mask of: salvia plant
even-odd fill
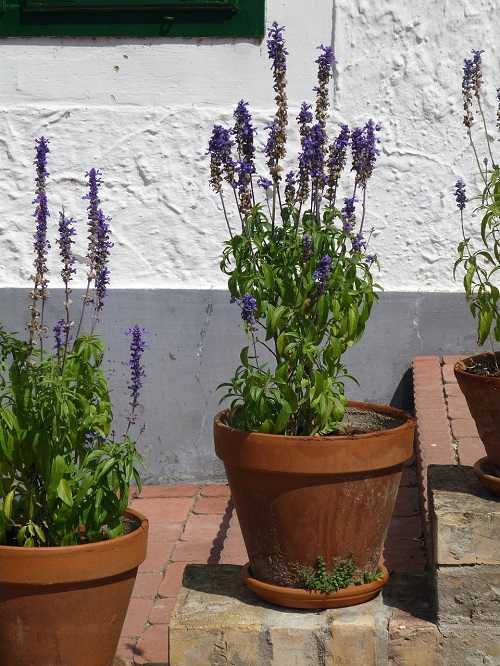
[[[497,273],[500,268],[500,167],[494,156],[494,141],[487,125],[482,96],[482,51],[472,50],[472,58],[464,60],[462,90],[464,109],[464,123],[472,152],[477,166],[478,176],[483,188],[482,192],[468,199],[465,182],[460,178],[455,185],[455,198],[460,211],[462,228],[462,240],[458,246],[458,257],[454,266],[455,278],[459,267],[463,270],[463,283],[472,314],[477,320],[477,339],[480,346],[488,340],[500,342],[500,316],[498,278]],[[480,220],[480,225],[473,237],[467,234],[465,222],[465,210],[468,203],[473,205],[472,214]],[[500,88],[496,88],[496,95],[498,102],[496,117],[496,130],[500,132]]]
[[[88,193],[84,198],[88,203],[87,287],[84,294],[81,313],[75,322],[71,316],[71,281],[75,272],[75,221],[63,211],[59,214],[57,243],[61,260],[61,275],[64,288],[63,315],[51,331],[47,321],[46,303],[49,297],[47,259],[50,246],[48,231],[47,172],[48,139],[41,137],[36,143],[36,178],[33,288],[30,293],[27,341],[0,329],[0,543],[7,545],[36,546],[59,546],[81,544],[121,536],[123,529],[121,518],[127,506],[130,484],[134,479],[140,489],[141,481],[136,465],[142,461],[131,433],[138,418],[137,411],[144,372],[140,357],[148,346],[142,337],[148,331],[136,325],[125,333],[130,337],[130,356],[126,364],[130,369],[130,409],[123,437],[119,437],[111,430],[112,412],[108,383],[102,368],[104,349],[103,342],[95,333],[109,284],[108,258],[111,247],[109,221],[100,208],[99,188],[102,183],[100,171],[92,169],[87,173]]]
[[[331,46],[318,45],[316,97],[314,107],[304,101],[297,116],[301,150],[294,169],[285,169],[289,115],[286,88],[287,58],[283,27],[274,22],[268,33],[267,44],[274,84],[276,115],[266,126],[266,144],[258,150],[248,102],[242,100],[237,104],[231,129],[215,124],[209,143],[212,188],[220,195],[229,235],[224,247],[221,269],[227,276],[232,302],[240,308],[249,343],[241,352],[241,363],[231,381],[222,385],[228,390],[224,398],[231,398],[230,423],[240,429],[270,433],[299,434],[331,433],[339,430],[347,400],[343,389],[348,372],[341,359],[344,352],[361,338],[377,294],[371,271],[378,264],[376,254],[368,254],[368,245],[373,229],[366,231],[366,191],[378,154],[378,125],[369,119],[364,126],[351,128],[341,123],[333,140],[328,139],[329,84],[335,60]],[[266,166],[266,176],[258,172],[258,152]],[[346,185],[340,182],[349,161],[351,174],[346,176]],[[234,200],[230,207],[224,196]]]

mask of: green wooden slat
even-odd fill
[[[179,9],[174,3],[178,0],[167,0],[160,10],[151,5],[161,0],[150,0],[150,7],[147,11],[142,7],[136,10],[138,0],[102,0],[99,9],[82,8],[78,11],[62,8],[33,11],[27,8],[27,0],[0,0],[0,38],[8,36],[111,37],[229,37],[262,38],[265,32],[265,0],[229,0],[223,9],[210,8],[203,0],[189,0],[189,2],[201,2],[205,7],[189,7],[185,4]],[[102,6],[113,2],[113,8],[107,9]],[[87,3],[99,0],[81,0]],[[6,10],[1,13],[2,3]],[[58,0],[46,0],[53,3]]]

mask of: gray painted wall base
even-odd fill
[[[106,301],[98,331],[102,335],[108,351],[104,366],[110,380],[117,433],[124,432],[129,398],[127,392],[129,373],[123,362],[128,360],[130,339],[122,333],[137,323],[149,330],[148,342],[150,346],[143,358],[147,374],[141,396],[143,407],[139,418],[149,423],[139,446],[149,465],[143,476],[144,482],[161,484],[224,480],[223,466],[213,453],[212,422],[221,394],[215,387],[230,378],[239,362],[239,353],[246,340],[238,307],[230,303],[228,293],[224,290],[116,290],[111,291]],[[381,403],[411,409],[411,377],[409,371],[413,357],[417,355],[444,355],[477,351],[474,322],[462,293],[398,293],[383,293],[374,308],[363,339],[347,354],[349,372],[358,379],[360,387],[351,382],[345,391],[350,399]],[[2,289],[0,293],[0,323],[6,330],[23,332],[28,316],[28,289]],[[48,305],[48,321],[50,329],[62,315],[62,290],[52,290]],[[76,317],[79,295],[75,289],[73,296]]]

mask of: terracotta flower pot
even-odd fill
[[[112,666],[139,565],[145,558],[147,550],[148,520],[138,512],[129,509],[124,516],[133,521],[135,529],[122,537],[98,543],[64,547],[26,548],[11,546],[0,546],[0,666]]]
[[[500,377],[488,376],[468,372],[467,368],[492,360],[493,353],[473,355],[458,362],[454,365],[454,373],[461,390],[465,397],[471,414],[475,422],[478,432],[487,454],[487,462],[483,459],[477,462],[474,470],[479,481],[494,494],[500,494],[500,478],[495,483],[495,478],[500,476]],[[487,474],[491,478],[485,483],[485,466],[493,469],[493,474]],[[500,353],[496,352],[495,357],[500,365]]]
[[[303,587],[302,570],[315,566],[318,556],[322,556],[330,570],[353,551],[357,562],[357,576],[361,577],[366,569],[372,575],[376,573],[398,490],[403,463],[412,455],[415,420],[409,415],[394,408],[362,403],[349,403],[354,409],[369,410],[394,418],[401,425],[370,433],[329,437],[317,436],[312,437],[272,435],[241,431],[228,426],[225,421],[226,411],[215,416],[214,433],[216,455],[223,461],[250,562],[250,568],[253,578],[269,585],[296,588]]]

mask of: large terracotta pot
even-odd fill
[[[112,666],[139,565],[144,560],[147,550],[148,520],[138,512],[129,509],[124,516],[131,520],[134,530],[122,537],[98,543],[64,547],[26,548],[11,546],[0,546],[0,666]]]
[[[495,477],[500,477],[500,377],[488,376],[468,372],[467,369],[483,362],[491,361],[493,353],[486,353],[468,357],[456,363],[454,367],[454,373],[461,390],[465,397],[471,414],[475,422],[478,432],[487,454],[487,459],[482,459],[476,463],[474,470],[480,482],[495,494],[500,494],[500,479],[495,481]],[[496,352],[495,357],[500,365],[500,353]],[[485,474],[486,470],[492,474]]]
[[[454,372],[459,385],[466,399],[471,414],[475,422],[480,437],[485,447],[487,455],[493,465],[500,470],[500,377],[485,376],[468,372],[467,368],[492,359],[492,353],[471,356],[456,363],[454,367]],[[497,360],[500,364],[500,353],[495,353]]]
[[[353,550],[357,563],[357,575],[361,576],[365,570],[376,573],[398,490],[403,463],[412,455],[415,420],[409,415],[393,408],[363,403],[349,403],[354,408],[372,410],[399,420],[399,426],[366,434],[308,437],[272,435],[237,430],[226,424],[227,411],[215,416],[214,433],[216,455],[223,461],[246,547],[253,577],[269,585],[298,588],[303,584],[301,573],[304,567],[313,568],[319,556],[323,557],[329,568],[336,566]]]

